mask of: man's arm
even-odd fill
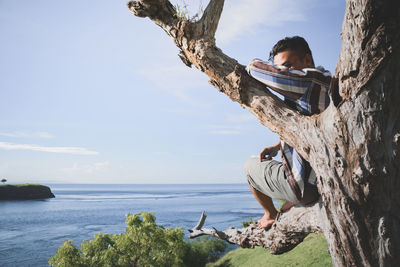
[[[280,141],[274,145],[263,149],[260,154],[260,162],[264,161],[265,160],[270,160],[275,156],[276,156],[278,152],[280,149]]]
[[[317,69],[309,68],[301,70],[288,69],[287,67],[281,66],[274,66],[258,59],[256,59],[249,63],[246,69],[251,76],[264,84],[269,88],[283,95],[284,96],[295,100],[301,97],[308,89],[313,82],[322,83],[329,83],[330,75],[329,71],[323,72]]]

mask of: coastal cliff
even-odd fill
[[[26,200],[39,199],[54,198],[55,196],[51,191],[49,187],[43,185],[29,184],[23,184],[19,185],[0,185],[0,200]]]

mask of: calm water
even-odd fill
[[[248,217],[262,217],[262,210],[252,196],[246,184],[194,185],[68,185],[55,184],[49,185],[56,196],[56,199],[29,201],[0,201],[0,266],[4,267],[13,266],[47,266],[48,258],[54,255],[58,247],[62,245],[63,241],[73,239],[76,246],[86,239],[91,239],[96,232],[117,233],[125,231],[125,214],[130,213],[137,213],[143,211],[154,212],[157,219],[157,223],[166,227],[184,227],[186,232],[196,224],[202,211],[205,210],[208,216],[204,227],[215,227],[219,229],[225,229],[230,226],[240,226],[241,221],[247,221]]]

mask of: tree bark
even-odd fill
[[[318,211],[319,224],[313,225],[310,219],[308,225],[316,231],[323,230],[328,242],[334,266],[393,266],[400,262],[400,175],[399,165],[400,161],[400,77],[397,73],[400,68],[400,5],[394,0],[347,0],[346,12],[342,30],[342,48],[331,88],[331,100],[336,87],[343,99],[340,103],[333,101],[323,113],[307,117],[288,107],[278,98],[265,89],[264,85],[249,76],[242,65],[222,52],[215,44],[214,36],[223,7],[224,0],[211,0],[200,20],[192,22],[176,16],[176,11],[168,0],[143,0],[128,2],[128,9],[138,17],[148,17],[164,30],[180,49],[180,57],[187,66],[193,65],[209,76],[211,84],[254,114],[263,124],[292,146],[308,161],[316,172],[321,200]],[[287,232],[281,238],[287,243],[295,239],[301,242],[302,238],[294,238],[289,229],[297,229],[281,227]],[[273,237],[273,232],[279,232],[280,227],[276,226],[267,232],[258,240],[269,240],[265,235]],[[263,241],[252,243],[263,245],[269,243]],[[306,228],[299,228],[306,234],[310,232]],[[291,216],[292,212],[284,216]]]
[[[250,224],[248,227],[239,229],[233,228],[229,228],[224,231],[220,231],[214,228],[212,229],[194,228],[190,230],[189,238],[195,238],[204,235],[213,236],[224,240],[232,244],[237,244],[244,248],[253,248],[256,246],[261,246],[269,249],[270,253],[275,254],[280,254],[289,251],[302,242],[307,235],[311,233],[321,233],[326,226],[322,224],[327,220],[319,217],[325,214],[320,212],[323,208],[322,203],[323,202],[319,201],[308,207],[295,206],[287,212],[283,213],[279,213],[275,222],[268,230],[258,228],[256,224]],[[204,223],[205,217],[201,216],[200,222]]]

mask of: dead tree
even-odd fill
[[[342,98],[341,103],[333,102],[321,115],[305,116],[285,105],[282,101],[266,90],[265,86],[249,76],[242,65],[222,52],[215,44],[214,37],[224,4],[224,0],[211,0],[200,19],[196,21],[190,21],[178,16],[175,9],[168,0],[142,0],[127,3],[129,10],[138,17],[148,17],[169,35],[180,50],[179,56],[187,66],[194,66],[209,76],[212,85],[255,115],[259,121],[300,152],[317,173],[318,189],[321,195],[321,201],[310,208],[297,208],[282,216],[295,218],[300,221],[282,220],[266,233],[253,232],[245,236],[255,236],[253,245],[264,245],[277,253],[292,249],[309,232],[323,230],[328,242],[334,266],[397,266],[400,260],[400,77],[398,73],[400,69],[400,6],[396,0],[348,0],[342,30],[342,47],[331,88],[337,88]],[[284,244],[281,248],[273,249],[276,243]],[[241,242],[242,246],[251,241]]]

